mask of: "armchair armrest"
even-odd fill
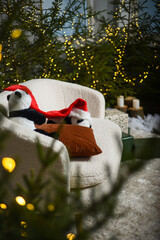
[[[53,139],[51,138],[28,129],[10,120],[4,116],[0,112],[0,133],[4,131],[10,131],[9,137],[4,145],[4,149],[1,150],[0,154],[0,158],[7,157],[11,157],[14,159],[18,159],[18,163],[16,171],[13,177],[13,184],[19,183],[23,185],[24,184],[23,179],[23,174],[29,174],[30,169],[34,169],[36,174],[36,170],[40,169],[41,164],[38,158],[37,147],[36,149],[37,139],[38,139],[40,143],[43,147],[45,153],[51,146],[54,153],[59,153],[59,157],[50,167],[49,171],[46,173],[45,178],[49,177],[50,173],[49,174],[50,170],[54,169],[59,173],[64,175],[66,179],[66,186],[69,192],[70,186],[70,161],[69,157],[68,152],[64,144],[57,140],[56,139],[52,146]]]

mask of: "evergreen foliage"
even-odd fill
[[[159,100],[159,83],[158,79],[159,73],[159,20],[159,0],[153,0],[156,10],[152,16],[148,13],[145,6],[146,1],[127,0],[117,1],[113,1],[115,11],[108,13],[112,18],[105,20],[100,14],[87,7],[84,0],[68,0],[68,4],[65,9],[62,8],[63,0],[53,1],[51,7],[46,10],[42,9],[42,0],[38,1],[28,0],[0,0],[0,42],[1,46],[0,53],[0,88],[2,89],[9,85],[25,81],[34,78],[50,78],[73,82],[87,86],[100,91],[105,96],[107,105],[113,107],[116,103],[116,96],[121,95],[139,95],[145,99],[149,93]],[[13,37],[13,30],[21,30],[20,37]],[[97,20],[100,27],[95,30],[94,25]],[[71,29],[72,32],[70,36],[67,35],[67,29]]]
[[[64,63],[62,53],[64,53],[63,44],[63,31],[67,28],[71,28],[74,16],[76,16],[75,32],[78,25],[82,27],[83,23],[79,12],[84,2],[75,0],[69,2],[64,11],[61,11],[63,0],[53,1],[51,8],[45,11],[42,10],[42,0],[36,2],[33,0],[7,0],[9,1],[2,0],[0,3],[0,15],[1,19],[0,28],[0,42],[2,45],[2,59],[0,67],[1,77],[1,88],[3,88],[14,83],[22,82],[29,79],[41,77],[54,77],[55,79],[59,79],[61,74]],[[20,29],[23,33],[18,37],[12,37],[12,33],[15,29]]]

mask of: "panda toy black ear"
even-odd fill
[[[10,95],[7,95],[7,99],[9,102],[10,96]]]
[[[15,93],[16,97],[17,95],[20,99],[22,95],[20,92],[16,91]]]

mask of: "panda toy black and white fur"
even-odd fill
[[[82,109],[74,108],[73,108],[71,112],[67,116],[63,118],[59,117],[56,117],[48,120],[47,122],[48,124],[52,123],[57,124],[63,123],[75,125],[86,127],[87,127],[91,128],[92,126],[92,120],[89,112],[83,111]]]
[[[45,123],[46,119],[46,118],[43,114],[38,112],[35,110],[30,108],[31,102],[32,100],[30,95],[26,92],[22,90],[18,89],[7,96],[8,101],[9,113],[9,118],[13,121],[20,124],[25,127],[27,127],[33,130],[35,130],[35,124],[41,125],[41,124]]]
[[[68,114],[68,119],[70,122],[70,124],[77,125],[85,127],[87,127],[91,128],[92,126],[92,121],[90,113],[87,111],[81,110],[83,109],[73,108],[69,115]]]

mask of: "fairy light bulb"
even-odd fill
[[[17,203],[21,206],[25,206],[26,204],[26,203],[25,199],[21,196],[17,196],[15,199]]]
[[[11,35],[12,38],[15,39],[20,37],[22,32],[22,30],[20,29],[14,29],[16,30],[12,30]]]
[[[0,208],[4,210],[7,209],[7,205],[5,203],[1,203],[0,206]]]
[[[31,211],[33,211],[35,208],[33,204],[29,203],[26,205],[26,208]]]
[[[20,223],[23,228],[27,228],[27,223],[25,221],[21,221]]]
[[[47,208],[48,208],[48,210],[52,212],[53,211],[55,210],[55,206],[53,204],[49,204]]]
[[[73,240],[75,238],[75,234],[70,233],[68,234],[67,235],[67,239],[69,240]]]
[[[4,157],[2,160],[2,164],[6,171],[11,172],[15,169],[16,164],[14,159],[9,157]]]

